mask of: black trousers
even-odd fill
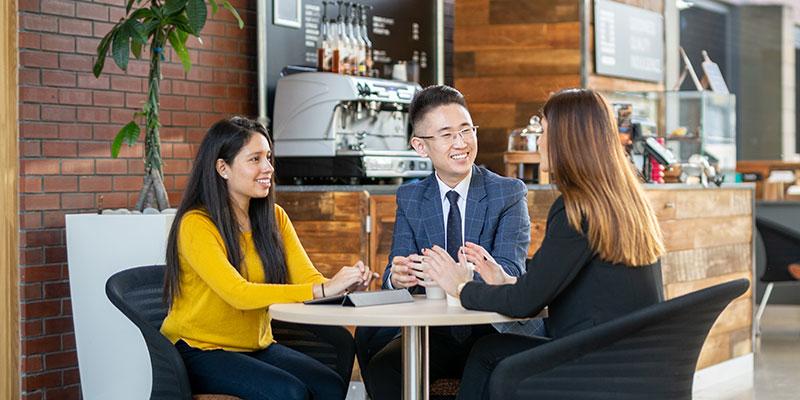
[[[475,400],[488,398],[489,379],[496,365],[507,357],[548,342],[550,339],[545,338],[529,337],[510,334],[492,334],[479,339],[474,345],[465,366],[458,393],[457,400]]]
[[[399,328],[357,328],[355,336],[358,360],[367,391],[372,400],[381,400],[400,399],[402,395],[402,339],[399,334]],[[435,327],[429,329],[429,374],[431,382],[441,378],[461,378],[467,358],[474,344],[481,338],[497,331],[490,325],[477,325],[469,327],[469,336],[456,339],[452,334],[451,327]]]

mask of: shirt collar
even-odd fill
[[[469,190],[472,174],[472,169],[470,169],[469,174],[460,182],[453,188],[451,188],[439,178],[438,174],[435,174],[436,179],[439,189],[440,199],[443,203],[445,200],[446,193],[451,190],[455,190],[459,195],[459,200],[463,199],[466,201]]]

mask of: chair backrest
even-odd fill
[[[690,399],[695,370],[700,351],[711,327],[719,315],[732,300],[745,292],[750,284],[746,279],[740,279],[711,287],[642,309],[628,315],[514,355],[500,362],[490,378],[490,399],[525,399],[536,398],[559,399]]]
[[[192,399],[188,376],[181,357],[174,345],[161,334],[159,330],[168,310],[167,306],[162,300],[164,273],[164,265],[154,265],[133,268],[121,271],[111,276],[106,283],[106,294],[110,301],[139,328],[144,338],[150,357],[153,381],[150,399]]]
[[[778,282],[797,281],[788,273],[788,265],[792,263],[800,263],[800,232],[762,217],[756,216],[756,226],[762,238],[766,254],[766,266],[764,272],[759,279],[764,282]]]

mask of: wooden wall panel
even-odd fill
[[[669,299],[727,281],[743,278],[753,282],[752,232],[753,190],[716,189],[702,190],[674,190],[652,189],[645,192],[659,219],[668,252],[662,259],[662,275],[665,297]],[[752,287],[726,308],[713,326],[703,347],[697,365],[698,370],[732,358],[752,353]],[[558,195],[557,190],[530,190],[527,197],[531,223],[531,243],[528,253],[530,258],[540,246],[546,227],[546,217],[550,206]]]
[[[477,161],[497,172],[503,172],[502,153],[507,149],[507,136],[512,129],[526,125],[529,118],[537,112],[551,93],[563,87],[575,87],[580,86],[581,46],[579,12],[580,2],[576,0],[533,0],[521,2],[514,0],[457,0],[456,4],[454,40],[454,84],[465,96],[472,112],[474,123],[480,126],[480,146]]]
[[[454,54],[454,84],[465,96],[473,112],[473,121],[482,127],[480,134],[480,149],[476,161],[498,172],[502,171],[502,154],[507,145],[507,135],[514,128],[525,126],[531,115],[536,114],[550,94],[560,89],[581,86],[606,91],[651,91],[665,89],[662,82],[655,83],[597,75],[594,71],[593,0],[587,0],[586,24],[580,19],[584,0],[458,0],[455,5]],[[617,0],[623,3],[663,14],[663,2],[659,0]],[[585,37],[580,36],[583,25],[588,27]],[[495,106],[496,113],[485,112]],[[586,76],[581,76],[584,64]],[[584,45],[587,53],[581,52]]]
[[[18,242],[19,218],[17,213],[19,209],[18,192],[18,66],[17,17],[17,1],[2,1],[0,8],[0,84],[0,217],[3,221],[0,225],[0,326],[0,375],[0,398],[15,399],[20,396],[20,386],[19,279],[18,268],[19,246]]]
[[[374,269],[382,274],[389,261],[389,257],[391,250],[393,229],[395,221],[396,209],[395,195],[375,195],[370,197],[369,203],[369,207],[371,219],[370,254],[370,259]]]
[[[665,297],[669,299],[727,281],[743,278],[753,281],[752,217],[753,190],[743,189],[700,189],[690,190],[653,188],[645,191],[658,216],[668,250],[662,258],[662,275]],[[329,276],[337,271],[342,265],[351,264],[360,258],[368,262],[372,270],[382,274],[388,261],[396,212],[395,196],[348,192],[328,193],[319,192],[293,193],[279,193],[278,199],[292,218],[302,242],[317,267]],[[697,367],[702,368],[752,352],[751,329],[752,328],[752,288],[730,304],[715,323],[701,352]],[[544,187],[528,191],[527,200],[531,223],[531,244],[527,255],[531,257],[540,246],[546,230],[546,220],[550,206],[560,193],[552,188]],[[369,234],[361,222],[370,215]],[[373,290],[380,286],[376,281]]]
[[[278,192],[276,202],[286,210],[305,249],[314,265],[327,277],[333,276],[342,266],[351,265],[362,259],[369,266],[369,237],[364,220],[368,211],[368,194],[364,192]]]

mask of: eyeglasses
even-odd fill
[[[464,142],[471,142],[475,140],[479,126],[471,126],[462,129],[458,131],[445,132],[439,135],[421,136],[414,135],[422,139],[429,139],[446,143],[455,143],[457,137],[461,137]]]

